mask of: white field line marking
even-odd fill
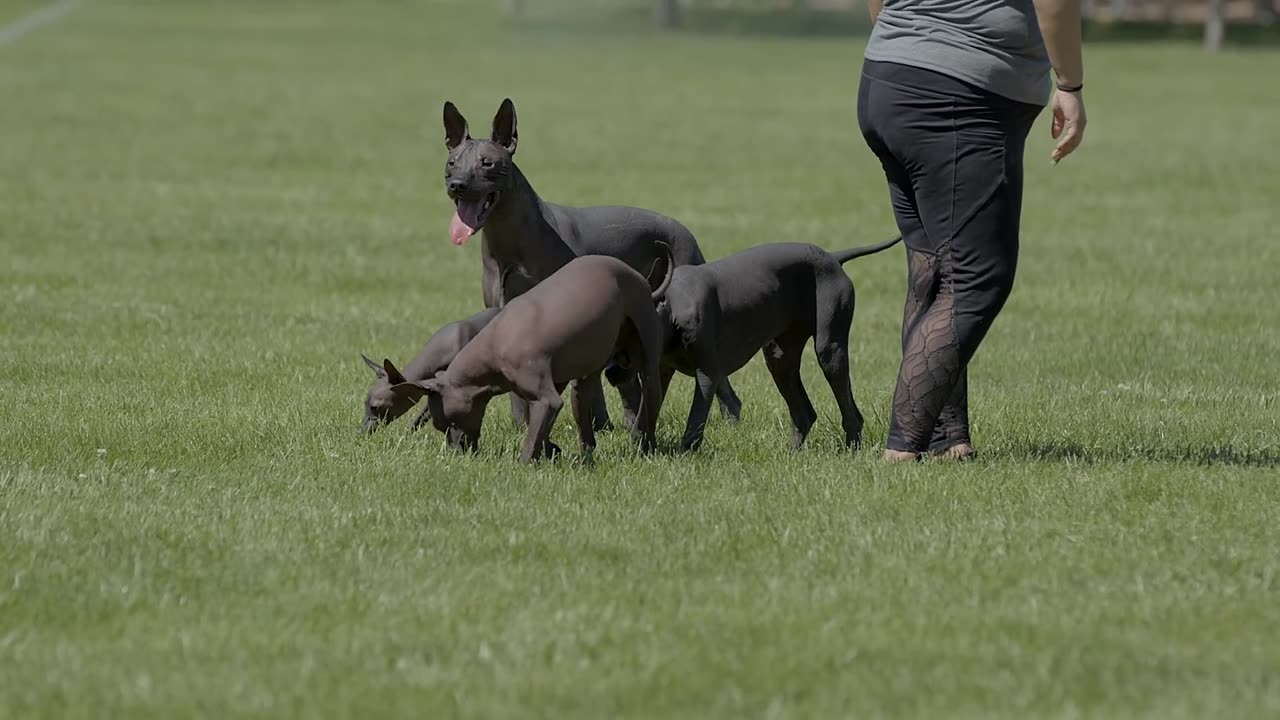
[[[57,21],[81,5],[85,0],[57,0],[57,1],[18,19],[10,24],[0,27],[0,47],[10,45],[29,33],[43,26]]]

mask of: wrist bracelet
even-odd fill
[[[1083,87],[1083,83],[1073,86],[1064,85],[1059,81],[1056,86],[1057,90],[1068,93],[1074,93],[1082,91]]]

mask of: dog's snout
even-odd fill
[[[447,188],[450,193],[457,193],[464,192],[468,189],[468,185],[465,181],[458,179],[449,179],[447,182]]]

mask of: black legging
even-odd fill
[[[866,61],[858,96],[858,121],[866,142],[882,163],[888,181],[895,218],[908,250],[908,292],[903,319],[903,355],[895,391],[887,448],[907,452],[941,451],[970,441],[967,402],[967,365],[1008,297],[1013,285],[1018,252],[1025,139],[1042,107],[1007,99],[939,73],[897,64]]]

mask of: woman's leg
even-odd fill
[[[1021,153],[1025,137],[1038,109],[987,95],[943,76],[908,68],[886,83],[871,79],[869,91],[860,91],[860,121],[869,121],[868,142],[885,163],[899,222],[909,249],[910,289],[904,320],[904,353],[895,392],[887,455],[907,455],[968,444],[966,367],[1011,291],[1016,266],[1021,195]],[[906,200],[923,230],[923,242],[912,243],[903,224],[902,202]],[[904,181],[891,169],[907,170],[910,190],[899,190]]]
[[[959,380],[942,409],[936,422],[929,448],[930,453],[950,459],[969,459],[975,455],[969,432],[967,367],[961,369]]]
[[[886,123],[895,123],[894,116],[900,112],[897,101],[903,98],[895,87],[881,85],[864,74],[860,84],[858,100],[858,116],[860,128],[868,145],[880,161],[886,177],[896,224],[904,239],[908,267],[907,288],[902,324],[902,347],[905,358],[911,333],[938,294],[939,276],[935,255],[930,251],[930,239],[923,225],[907,160],[898,155],[888,146],[894,134],[892,126],[886,127]],[[897,460],[917,457],[915,451],[886,450],[886,456],[895,456]],[[895,402],[905,394],[899,389],[895,394]],[[878,69],[876,63],[868,63],[868,67]],[[949,103],[942,103],[943,108],[949,107]],[[899,372],[899,386],[903,382]]]
[[[1007,247],[1000,252],[1008,258],[1009,267],[999,271],[1006,275],[1001,284],[1002,290],[998,297],[988,300],[985,309],[980,306],[974,312],[989,314],[992,320],[1002,307],[1012,287],[1019,245],[1023,176],[1023,156],[1026,138],[1039,112],[1039,108],[1014,104],[1005,114],[1005,212],[999,228],[994,231],[996,236],[1006,236]],[[953,459],[967,459],[974,456],[969,426],[967,362],[954,389],[940,413],[935,425],[929,449],[931,453]],[[968,284],[962,280],[961,291],[967,297]],[[969,307],[967,303],[962,302],[963,309]]]

